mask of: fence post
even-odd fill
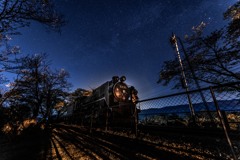
[[[229,124],[226,113],[225,111],[221,111],[222,116],[226,126],[227,131],[230,131],[230,127]]]
[[[105,131],[108,131],[108,122],[109,115],[108,111],[109,113],[109,108],[107,106],[106,115],[105,127]]]
[[[138,125],[138,113],[136,104],[134,104],[134,133],[137,138],[138,134],[138,127],[137,129]]]
[[[212,87],[210,87],[210,91],[213,99],[213,101],[215,105],[218,117],[219,117],[221,124],[224,130],[225,135],[227,140],[233,156],[234,160],[237,160],[237,158],[234,151],[232,143],[229,137],[227,129],[225,123],[223,119],[223,117],[221,113],[220,109],[218,105],[218,102],[217,101],[214,93]]]
[[[93,120],[93,116],[94,112],[93,110],[90,116],[90,135],[92,132]]]

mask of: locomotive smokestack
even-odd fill
[[[112,79],[113,84],[117,83],[119,81],[119,77],[117,76],[113,76]]]

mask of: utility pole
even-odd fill
[[[175,35],[174,33],[170,39],[171,44],[175,46],[176,51],[180,66],[181,70],[181,75],[182,77],[183,89],[184,87],[187,93],[187,96],[189,104],[189,107],[192,119],[193,119],[193,122],[195,125],[196,121],[195,112],[192,104],[190,96],[188,92],[189,91],[187,82],[186,77],[185,75],[183,66],[182,61],[180,56],[179,47],[178,49],[177,39]]]

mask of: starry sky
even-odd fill
[[[182,0],[180,1],[174,0],[78,0],[55,0],[56,10],[61,11],[68,23],[62,28],[61,33],[51,32],[47,32],[43,25],[36,23],[32,23],[31,27],[19,29],[22,35],[13,37],[12,44],[20,46],[23,54],[47,53],[52,63],[53,68],[63,68],[70,72],[70,77],[69,81],[73,84],[72,90],[79,88],[89,89],[94,88],[109,80],[115,75],[120,76],[125,75],[127,78],[127,83],[134,86],[139,92],[140,99],[173,93],[170,86],[165,87],[156,83],[159,76],[159,72],[164,61],[172,59],[176,56],[174,51],[169,43],[169,38],[174,31],[180,38],[191,32],[191,28],[203,22],[207,23],[207,33],[224,25],[222,13],[231,5],[238,1],[236,0]]]

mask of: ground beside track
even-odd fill
[[[106,132],[93,130],[91,135],[87,129],[78,126],[72,125],[56,124],[58,125],[52,125],[48,131],[44,131],[32,132],[32,133],[10,141],[6,137],[0,136],[0,160],[29,159],[30,160],[37,159],[41,160],[48,159],[64,159],[68,160],[89,159],[114,159],[112,160],[121,159],[158,159],[162,160],[189,159],[230,159],[231,156],[225,155],[215,148],[220,147],[216,145],[214,149],[210,149],[216,144],[208,144],[213,146],[199,147],[192,146],[194,144],[187,141],[179,135],[180,136],[170,136],[156,137],[140,134],[137,139],[134,135],[123,133],[110,131]],[[202,143],[196,140],[194,143]],[[205,144],[201,144],[200,146],[207,145]],[[190,142],[191,139],[187,138]]]

